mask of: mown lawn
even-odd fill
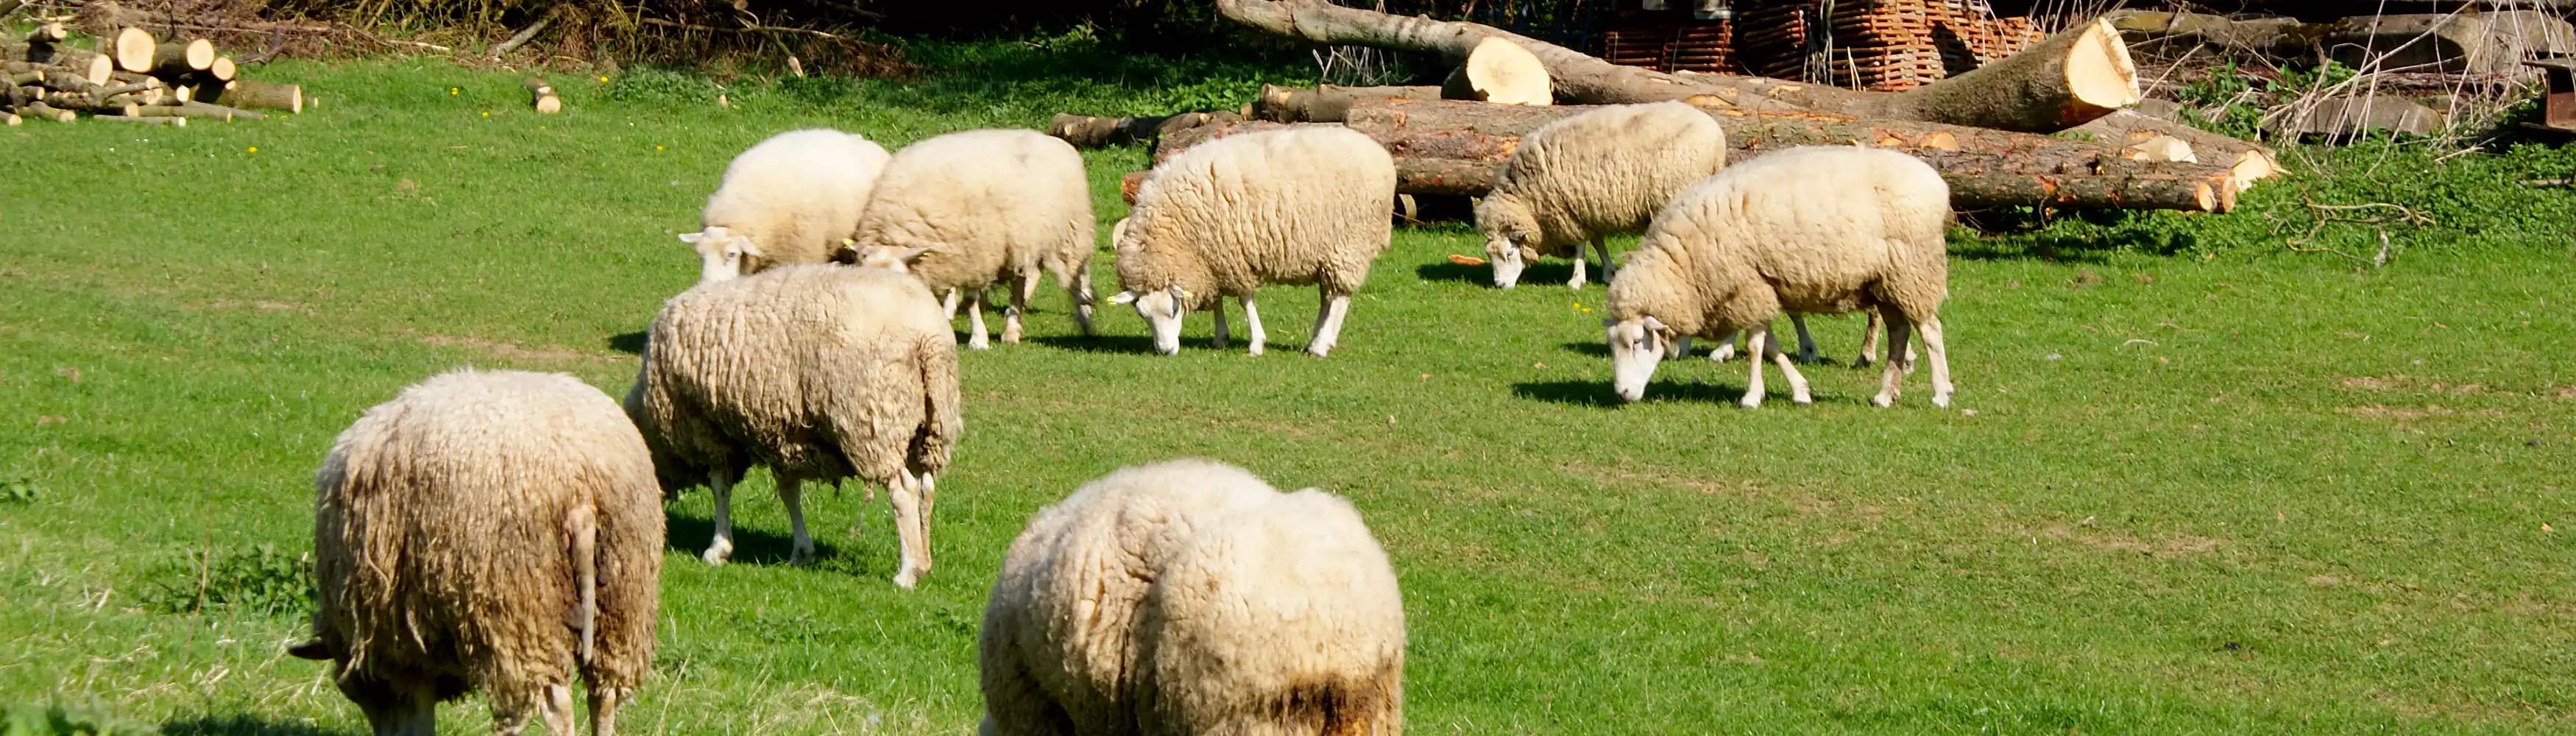
[[[1875,372],[1811,367],[1819,403],[1736,410],[1742,364],[1667,363],[1643,404],[1616,406],[1598,325],[1601,288],[1563,289],[1564,263],[1542,264],[1509,293],[1443,258],[1480,247],[1460,224],[1400,228],[1328,361],[1301,355],[1315,298],[1284,287],[1268,298],[1272,354],[1208,350],[1206,316],[1193,319],[1180,357],[1153,356],[1132,312],[1104,311],[1105,337],[1075,337],[1060,293],[1046,292],[1029,343],[964,356],[968,436],[942,486],[935,570],[916,592],[894,589],[887,512],[855,489],[811,496],[822,564],[788,568],[785,516],[761,479],[739,497],[736,564],[703,567],[709,505],[700,492],[672,504],[658,675],[622,722],[635,733],[964,733],[979,716],[972,642],[999,555],[1030,513],[1116,466],[1201,455],[1243,465],[1284,488],[1325,487],[1359,504],[1403,577],[1410,630],[1409,726],[1418,733],[2567,733],[2576,719],[2576,194],[2520,184],[2576,169],[2570,153],[2529,149],[2451,158],[2399,146],[2293,157],[2301,174],[2254,190],[2234,216],[2073,217],[1999,237],[1956,231],[1948,324],[1961,410],[1934,410],[1920,374],[1892,411],[1867,406]],[[514,75],[418,61],[268,66],[252,74],[307,83],[322,105],[294,118],[169,130],[35,123],[0,135],[0,540],[0,703],[88,705],[177,734],[353,733],[364,725],[317,665],[281,654],[304,634],[295,559],[310,548],[310,475],[339,429],[404,386],[457,366],[564,371],[621,394],[651,313],[696,278],[696,260],[679,242],[731,154],[782,129],[829,124],[895,144],[967,126],[1041,126],[1047,112],[1151,112],[1293,79],[1295,72],[999,44],[949,49],[915,82],[711,82],[647,70],[558,79],[571,111],[546,118],[527,112]],[[2390,201],[2426,211],[2433,226],[2331,224],[2312,242],[2359,258],[2289,250],[2311,221],[2302,197],[2326,204]],[[1102,223],[1121,215],[1115,180],[1145,160],[1139,149],[1088,153]],[[1826,355],[1848,361],[1860,320],[1814,319]],[[443,733],[483,733],[485,712],[475,700],[445,710]],[[2375,269],[2377,226],[2391,234],[2390,262]]]

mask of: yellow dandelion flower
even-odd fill
[[[490,112],[486,111],[481,113],[481,117],[485,118],[489,118],[489,113]]]
[[[609,81],[609,77],[605,76],[598,77],[598,81],[604,83]]]
[[[656,151],[664,151],[664,146],[660,145],[656,145],[655,148]]]
[[[259,150],[254,146],[246,148],[246,152],[251,153],[255,153]]]
[[[460,89],[452,86],[450,91],[452,96],[460,94]]]

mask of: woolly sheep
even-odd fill
[[[698,286],[669,300],[651,325],[639,377],[624,404],[647,440],[666,491],[706,483],[714,495],[714,537],[701,559],[721,566],[731,553],[730,490],[752,465],[770,467],[793,526],[793,564],[809,564],[815,555],[801,509],[801,483],[856,477],[888,487],[899,543],[898,585],[908,589],[931,567],[927,533],[935,492],[933,476],[945,467],[961,430],[955,339],[935,300],[917,279],[876,269],[794,264],[740,279]]]
[[[495,733],[518,733],[534,710],[550,735],[573,734],[570,682],[576,671],[587,684],[593,734],[611,736],[615,711],[651,669],[664,522],[647,446],[615,402],[597,389],[562,374],[457,371],[434,377],[369,410],[337,438],[316,477],[314,639],[289,649],[298,657],[334,660],[338,688],[363,711],[376,734],[433,734],[436,703],[480,689],[490,701]]]
[[[1811,402],[1804,378],[1778,349],[1768,325],[1782,310],[1835,315],[1861,308],[1880,311],[1886,321],[1888,354],[1876,406],[1891,405],[1909,358],[1901,355],[1909,327],[1921,330],[1930,362],[1935,405],[1947,407],[1952,391],[1937,309],[1946,296],[1945,228],[1949,218],[1947,185],[1930,166],[1898,152],[1850,147],[1807,147],[1785,150],[1733,166],[1685,191],[1660,213],[1608,291],[1605,325],[1614,363],[1614,387],[1625,401],[1640,400],[1656,364],[1678,336],[1716,337],[1740,329],[1782,368],[1798,404]],[[1757,408],[1763,397],[1761,361],[1756,359],[1741,406]]]
[[[677,236],[702,255],[702,284],[752,274],[778,264],[823,262],[836,259],[841,242],[858,222],[861,211],[890,155],[880,146],[860,136],[829,129],[807,129],[778,134],[750,148],[732,161],[701,215],[702,231]]]
[[[1158,352],[1177,354],[1182,315],[1205,308],[1215,311],[1215,346],[1222,350],[1228,338],[1221,297],[1238,297],[1246,313],[1251,355],[1262,354],[1266,340],[1253,299],[1262,284],[1318,285],[1321,304],[1309,353],[1322,358],[1336,345],[1351,295],[1364,284],[1371,262],[1389,245],[1395,178],[1392,158],[1370,137],[1344,128],[1318,126],[1228,136],[1193,147],[1156,166],[1141,185],[1131,216],[1113,226],[1117,274],[1123,291],[1109,301],[1130,304],[1149,323]]]
[[[985,349],[989,345],[982,315],[985,290],[999,282],[1012,288],[1001,341],[1015,345],[1022,337],[1021,319],[1043,273],[1052,273],[1071,299],[1078,328],[1090,336],[1093,304],[1089,266],[1095,240],[1095,222],[1082,159],[1070,143],[1029,130],[995,129],[959,132],[934,137],[903,148],[889,162],[852,236],[863,264],[918,275],[934,293],[963,294],[971,325],[969,349]]]
[[[1725,158],[1725,133],[1709,115],[1681,101],[1610,106],[1551,122],[1522,137],[1490,192],[1478,201],[1474,212],[1497,287],[1512,289],[1529,262],[1543,255],[1571,255],[1575,265],[1568,287],[1580,289],[1587,280],[1582,246],[1588,240],[1599,257],[1604,282],[1614,276],[1606,235],[1639,232],[1675,194],[1723,167]]]
[[[1203,460],[1180,460],[1116,471],[1038,513],[1009,548],[986,609],[978,647],[986,712],[981,736],[1177,734],[1400,735],[1405,630],[1398,584],[1385,556],[1349,502],[1312,488],[1283,495],[1240,468]]]

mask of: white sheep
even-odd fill
[[[1239,468],[1204,460],[1181,460],[1118,470],[1039,512],[1009,548],[988,602],[978,644],[984,702],[981,736],[1197,734],[1357,735],[1401,733],[1404,620],[1399,586],[1385,555],[1349,502],[1312,488],[1284,495]]]
[[[701,559],[723,565],[732,550],[729,489],[753,466],[770,467],[793,528],[793,564],[808,564],[815,554],[801,511],[801,483],[855,477],[888,487],[899,543],[898,586],[909,588],[931,567],[927,532],[935,493],[933,476],[945,467],[961,431],[955,338],[939,306],[919,280],[883,270],[796,264],[733,280],[701,285],[670,299],[651,324],[639,377],[624,404],[648,443],[666,491],[706,482],[714,496],[714,538]]]
[[[1614,363],[1614,389],[1627,402],[1640,399],[1657,363],[1680,336],[1717,337],[1741,328],[1783,370],[1798,404],[1812,401],[1804,378],[1778,349],[1768,327],[1781,311],[1831,315],[1867,308],[1882,313],[1886,322],[1888,354],[1876,406],[1890,406],[1910,357],[1902,355],[1910,327],[1921,332],[1930,362],[1935,405],[1947,407],[1952,393],[1938,309],[1946,297],[1947,264],[1944,231],[1950,218],[1947,185],[1929,165],[1896,151],[1850,147],[1804,147],[1782,151],[1737,164],[1683,192],[1660,213],[1608,291],[1605,325]],[[1761,360],[1756,359],[1741,406],[1758,407],[1764,395]]]
[[[296,657],[333,660],[339,689],[361,708],[376,734],[433,734],[436,703],[478,689],[489,699],[495,733],[518,733],[534,711],[550,735],[569,736],[574,730],[569,684],[577,672],[587,685],[593,734],[611,736],[615,711],[651,670],[664,521],[647,446],[615,402],[597,389],[563,374],[457,371],[433,377],[370,409],[337,438],[316,477],[314,639],[289,648]]]
[[[841,257],[842,240],[851,233],[889,156],[882,147],[858,135],[827,129],[809,129],[777,134],[734,158],[701,214],[702,231],[677,236],[702,255],[702,284],[747,275],[778,264],[825,262]]]
[[[886,166],[852,236],[862,264],[918,275],[934,293],[949,294],[951,311],[960,292],[971,320],[969,349],[989,347],[982,311],[985,290],[999,282],[1012,288],[1001,341],[1016,344],[1022,336],[1021,319],[1043,273],[1050,273],[1070,297],[1079,329],[1092,335],[1093,298],[1089,267],[1095,239],[1095,222],[1082,157],[1069,143],[1028,129],[990,129],[944,134],[902,148]]]
[[[1543,255],[1571,255],[1575,266],[1568,287],[1580,289],[1587,280],[1582,246],[1588,241],[1599,256],[1603,281],[1614,277],[1607,235],[1638,232],[1677,193],[1723,167],[1726,154],[1724,131],[1708,114],[1688,104],[1677,102],[1609,106],[1551,122],[1521,137],[1490,192],[1480,199],[1474,209],[1497,288],[1512,289],[1529,262]]]
[[[1116,270],[1122,290],[1110,303],[1129,304],[1149,323],[1158,352],[1177,354],[1183,315],[1203,308],[1215,311],[1215,346],[1222,350],[1228,337],[1221,298],[1239,298],[1246,313],[1251,355],[1262,354],[1266,340],[1253,299],[1262,284],[1317,285],[1322,302],[1308,353],[1322,358],[1336,345],[1351,295],[1364,285],[1371,263],[1389,244],[1396,177],[1391,156],[1369,136],[1344,128],[1315,126],[1232,135],[1195,146],[1154,167],[1140,187],[1130,217],[1112,226]]]

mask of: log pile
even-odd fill
[[[1621,65],[1478,24],[1400,17],[1313,0],[1219,0],[1220,12],[1239,23],[1304,40],[1434,54],[1461,63],[1499,39],[1527,50],[1549,76],[1554,106],[1492,104],[1440,87],[1266,89],[1250,104],[1252,120],[1161,129],[1154,155],[1158,162],[1191,145],[1226,135],[1284,125],[1340,124],[1373,137],[1397,160],[1399,194],[1480,196],[1487,190],[1523,134],[1552,121],[1604,105],[1681,99],[1711,116],[1725,130],[1734,161],[1781,148],[1804,145],[1856,145],[1899,149],[1941,170],[1960,209],[2018,206],[2076,209],[2166,209],[2197,212],[2229,212],[2241,190],[2278,171],[2271,153],[2258,145],[2127,111],[2141,99],[2136,73],[2118,31],[2099,19],[2032,42],[2020,52],[1902,92],[1858,91],[1757,77],[1664,72]],[[1127,177],[1130,196],[1142,173]]]
[[[40,18],[32,33],[0,39],[0,93],[0,123],[17,126],[27,117],[69,123],[84,118],[142,125],[186,126],[191,120],[239,120],[265,117],[256,108],[300,112],[305,103],[300,87],[238,78],[236,63],[205,39],[160,40],[141,28],[127,27],[99,40],[96,49],[76,48],[62,18]]]

